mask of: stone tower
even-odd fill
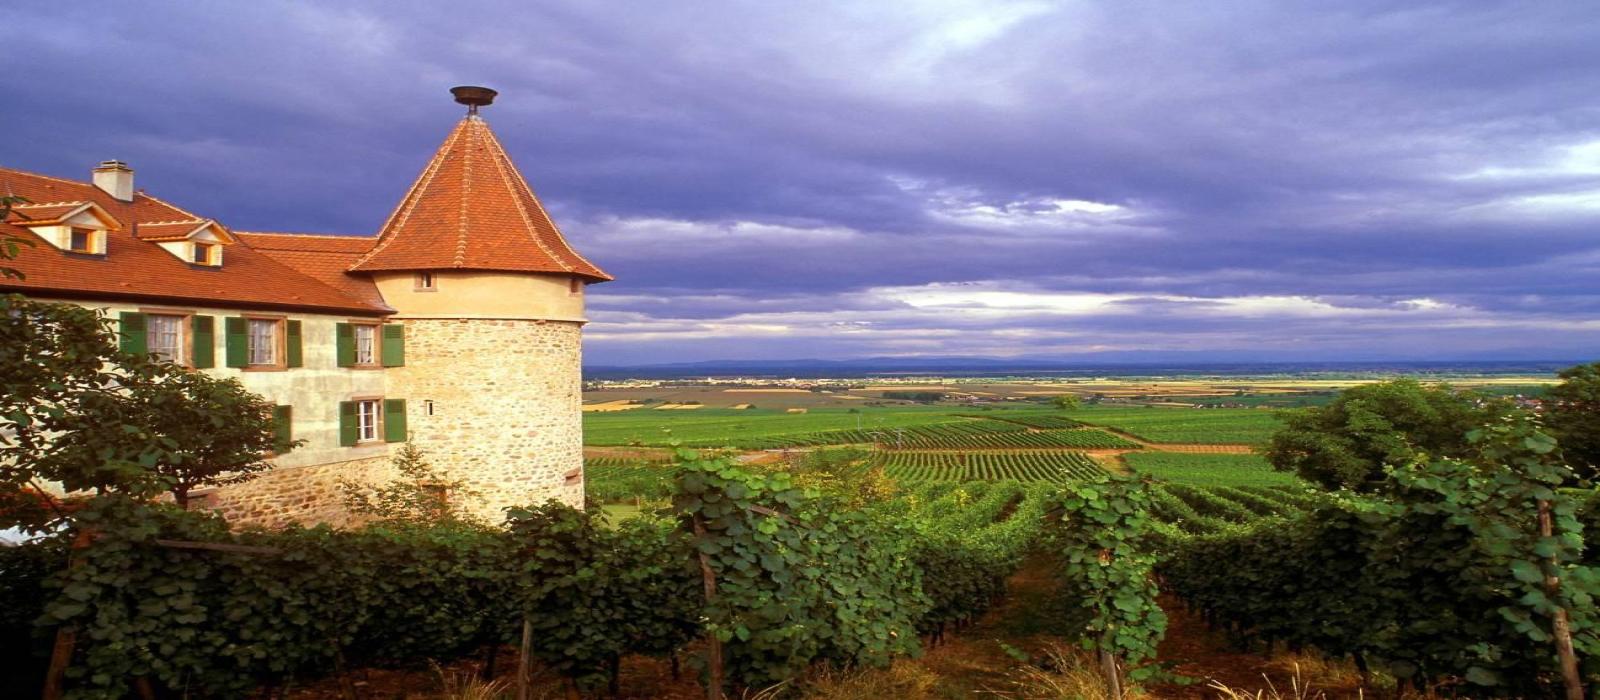
[[[352,266],[351,272],[370,274],[385,302],[397,312],[391,319],[405,326],[405,366],[386,369],[389,395],[407,397],[410,438],[432,461],[476,494],[471,511],[485,520],[498,523],[506,506],[532,504],[555,498],[576,506],[582,503],[581,348],[585,285],[612,279],[572,249],[477,111],[496,95],[485,88],[462,87],[451,90],[470,111],[453,129],[380,230],[376,244]]]

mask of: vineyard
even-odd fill
[[[589,498],[604,503],[628,501],[638,498],[653,500],[665,499],[671,495],[672,473],[668,463],[615,457],[585,459],[586,492]]]
[[[1100,408],[1079,410],[1070,414],[1071,418],[1085,424],[1109,427],[1154,443],[1227,444],[1264,444],[1281,425],[1277,411],[1262,409],[1211,409],[1146,407],[1142,408]]]
[[[747,440],[741,446],[747,449],[775,449],[850,444],[876,444],[886,449],[1016,449],[1039,448],[1136,449],[1139,444],[1105,431],[1091,428],[1034,430],[1023,424],[999,420],[966,420],[959,422],[876,430],[840,430]]]
[[[1291,473],[1276,471],[1262,456],[1249,454],[1202,454],[1149,451],[1124,453],[1123,458],[1133,471],[1165,481],[1206,486],[1294,486],[1304,483]]]
[[[963,414],[965,417],[1003,421],[1038,429],[1063,429],[1083,427],[1081,422],[1062,416],[1057,413],[1024,413],[1012,411],[986,415]]]
[[[937,481],[989,481],[1012,480],[1023,482],[1059,482],[1093,478],[1105,473],[1093,459],[1080,452],[1052,451],[955,453],[943,452],[893,451],[880,453],[873,464],[883,467],[887,476],[906,483]]]
[[[588,413],[583,415],[585,444],[599,446],[633,445],[663,447],[676,442],[692,447],[730,447],[742,449],[756,449],[813,444],[838,444],[873,441],[852,433],[882,431],[919,426],[971,422],[945,409],[898,407],[884,410],[865,409],[861,412],[819,410],[801,414],[759,409],[749,410],[705,409],[697,411],[663,411]],[[814,435],[840,435],[817,440]]]

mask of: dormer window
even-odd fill
[[[75,253],[92,254],[99,252],[100,248],[96,245],[97,231],[88,228],[74,227],[70,229],[68,250]]]
[[[212,220],[186,220],[184,221],[148,222],[139,224],[135,232],[140,240],[156,243],[176,257],[192,265],[220,268],[223,264],[223,248],[234,243],[236,238],[223,227]]]
[[[43,240],[61,251],[84,255],[105,255],[108,230],[117,230],[121,224],[103,209],[91,202],[66,202],[26,203],[13,206],[4,223],[26,228]]]
[[[220,263],[220,248],[217,244],[209,243],[195,242],[193,244],[192,257],[191,261],[196,265],[215,266]]]

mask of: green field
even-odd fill
[[[584,467],[586,491],[589,498],[605,503],[628,502],[636,498],[663,499],[670,497],[672,489],[670,464],[623,458],[585,459]]]
[[[887,476],[903,482],[950,481],[1064,481],[1087,478],[1104,473],[1096,461],[1081,452],[1057,451],[985,453],[929,452],[898,451],[881,453],[874,464],[883,467]]]
[[[1000,410],[973,415],[971,409],[926,407],[864,408],[852,412],[847,409],[821,409],[799,414],[776,411],[713,409],[658,411],[645,409],[584,415],[585,444],[599,446],[668,446],[674,439],[689,447],[731,447],[741,449],[769,449],[828,445],[873,443],[897,449],[1019,449],[1032,448],[1133,449],[1137,444],[1101,430],[1083,427],[1058,413],[1043,413],[1036,410]]]
[[[648,446],[667,446],[675,439],[690,447],[729,447],[756,449],[776,446],[788,439],[821,432],[862,430],[868,432],[940,424],[974,422],[955,414],[961,409],[932,407],[896,407],[879,409],[816,409],[806,413],[794,414],[776,410],[743,410],[723,409],[669,410],[638,409],[627,411],[586,413],[583,417],[586,444],[601,446],[633,445]]]
[[[1128,453],[1123,456],[1130,468],[1139,473],[1146,474],[1165,482],[1202,486],[1282,486],[1299,484],[1300,480],[1292,474],[1276,471],[1260,455],[1210,454],[1194,454],[1146,451]]]
[[[1155,443],[1250,444],[1264,444],[1281,425],[1276,411],[1265,409],[1217,409],[1143,407],[1139,408],[1089,408],[1068,413],[1071,418],[1086,424],[1110,427]]]

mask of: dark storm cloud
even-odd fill
[[[1600,337],[1600,11],[1591,3],[1151,3],[937,2],[779,6],[771,4],[503,3],[34,4],[2,9],[0,164],[75,178],[108,156],[130,160],[151,192],[243,230],[373,231],[459,114],[442,89],[458,83],[489,83],[504,94],[486,116],[577,245],[620,279],[594,290],[591,357],[620,361],[853,354],[1046,354],[1109,349],[1275,349],[1286,357],[1412,355],[1421,343],[1449,340],[1438,352],[1526,352],[1541,337],[1552,355],[1587,354]]]

